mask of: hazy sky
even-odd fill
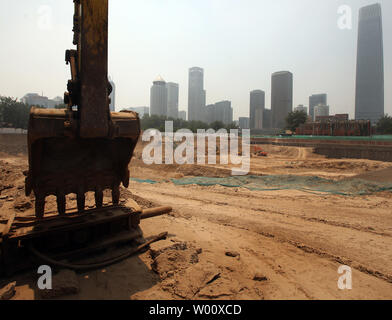
[[[116,85],[116,109],[149,105],[150,89],[153,79],[160,75],[167,81],[177,82],[180,86],[180,110],[187,110],[188,69],[194,65],[205,69],[205,88],[207,92],[207,104],[227,99],[232,101],[235,119],[249,114],[249,91],[260,88],[266,92],[266,107],[270,107],[271,74],[276,71],[289,70],[294,74],[294,105],[303,104],[308,105],[308,96],[314,93],[327,93],[332,113],[348,113],[354,115],[356,54],[358,11],[360,7],[376,2],[367,0],[110,0],[109,32],[109,73]],[[64,61],[64,51],[72,46],[73,0],[0,0],[0,32],[2,43],[0,53],[1,69],[0,94],[19,98],[29,92],[43,93],[50,98],[63,95],[70,72]],[[392,0],[380,0],[383,12],[385,87],[385,111],[392,115],[392,11]],[[338,7],[347,4],[353,9],[353,30],[342,30],[338,28]]]

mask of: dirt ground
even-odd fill
[[[171,214],[142,221],[141,225],[145,238],[168,230],[168,239],[154,244],[144,253],[107,268],[77,275],[80,293],[61,297],[63,299],[310,299],[392,299],[392,192],[384,191],[369,195],[351,197],[328,194],[314,194],[297,190],[253,191],[242,188],[230,188],[221,186],[175,185],[169,179],[195,176],[224,177],[231,173],[228,165],[145,165],[141,159],[143,145],[139,144],[130,166],[131,177],[141,179],[150,179],[159,182],[154,184],[132,181],[128,190],[122,190],[121,200],[135,199],[143,208],[164,205],[172,206],[174,210]],[[353,159],[327,159],[306,148],[270,146],[261,146],[269,157],[251,157],[251,175],[289,175],[314,176],[336,180],[359,178],[371,181],[392,183],[392,163]],[[13,211],[22,214],[33,212],[34,197],[24,198],[24,172],[27,168],[25,136],[0,136],[0,220]],[[35,289],[36,273],[26,273],[6,280],[16,282],[16,293],[13,299],[41,299]],[[342,264],[352,267],[352,290],[339,290],[337,283],[339,276],[338,269]],[[49,199],[47,211],[55,211],[55,199]],[[106,195],[104,202],[109,203],[111,199]],[[70,207],[75,199],[70,196]]]

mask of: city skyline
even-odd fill
[[[193,65],[201,66],[206,72],[204,88],[208,92],[206,105],[222,100],[231,100],[234,111],[234,119],[249,115],[249,91],[256,89],[265,91],[266,108],[270,108],[271,94],[270,75],[277,70],[289,70],[295,75],[293,105],[306,104],[308,97],[314,93],[327,92],[332,113],[348,113],[354,118],[356,51],[359,8],[377,2],[361,0],[345,2],[352,8],[353,25],[351,30],[341,30],[337,27],[339,2],[332,2],[313,5],[314,1],[297,1],[293,4],[284,0],[261,4],[255,1],[246,1],[240,6],[232,1],[222,1],[178,3],[168,0],[165,6],[157,1],[142,2],[136,0],[133,5],[144,12],[154,9],[144,22],[133,13],[132,6],[123,1],[111,1],[109,23],[109,70],[116,80],[116,100],[117,108],[147,105],[149,100],[149,87],[154,76],[159,73],[180,84],[180,94],[179,110],[188,110],[187,71]],[[3,71],[4,76],[0,83],[0,94],[21,98],[27,92],[44,92],[48,96],[56,96],[65,91],[69,71],[63,63],[64,50],[70,45],[72,38],[72,19],[65,18],[71,9],[65,4],[47,0],[47,5],[52,8],[53,19],[51,28],[43,31],[37,27],[37,11],[40,5],[22,0],[17,3],[5,0],[0,6],[7,6],[1,12],[9,12],[0,19],[4,27],[18,25],[11,37],[5,33],[4,38],[8,45],[0,55],[7,63]],[[159,14],[164,17],[171,16],[173,9],[176,15],[191,11],[204,23],[195,28],[180,15],[179,21],[185,22],[184,31],[175,30],[176,23],[169,22],[165,34],[153,31],[155,24],[148,28],[146,22]],[[392,23],[389,18],[392,8],[391,1],[377,1],[382,4],[384,32],[385,88],[391,87],[391,38]],[[270,17],[252,21],[253,11],[263,6]],[[385,89],[385,112],[392,114],[392,93]],[[161,45],[162,40],[169,41],[172,48],[176,39],[178,52],[174,55]],[[33,53],[27,56],[20,51],[21,42],[24,47],[34,47]],[[149,65],[150,50],[156,59]],[[228,21],[230,16],[237,17],[237,22]],[[212,15],[223,19],[208,20]],[[193,39],[184,37],[192,31]],[[124,19],[128,14],[136,19]],[[283,25],[276,21],[287,20]],[[136,28],[139,23],[143,32]],[[141,52],[147,57],[141,59]],[[317,63],[317,68],[310,68]],[[130,8],[129,13],[124,7]],[[214,42],[211,37],[219,40]]]

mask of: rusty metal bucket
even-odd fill
[[[77,112],[66,109],[49,109],[31,108],[28,135],[29,169],[26,179],[25,191],[28,196],[33,191],[36,197],[35,210],[37,218],[43,218],[45,206],[45,197],[52,195],[57,197],[58,211],[60,215],[65,214],[66,208],[65,196],[72,193],[77,195],[77,207],[80,212],[84,210],[85,204],[85,193],[90,191],[95,192],[96,207],[101,207],[103,203],[103,190],[112,189],[112,201],[115,206],[119,201],[119,189],[121,182],[125,188],[129,185],[129,171],[128,167],[140,134],[140,121],[137,113],[131,112],[110,112],[109,133],[107,137],[89,138],[81,138],[79,134],[79,121]]]

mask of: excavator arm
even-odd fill
[[[109,112],[111,86],[108,81],[108,0],[74,0],[75,11],[74,20],[74,36],[73,43],[77,49],[66,50],[66,63],[70,65],[71,75],[64,98],[67,109],[53,109],[31,108],[28,131],[29,167],[25,187],[26,195],[35,194],[35,209],[37,218],[43,218],[45,210],[45,197],[52,195],[56,196],[58,213],[63,216],[66,212],[66,194],[77,194],[77,205],[79,213],[85,210],[85,192],[95,192],[96,207],[103,207],[103,190],[108,189],[112,190],[112,201],[115,206],[119,201],[119,188],[121,183],[127,188],[129,183],[129,165],[140,134],[140,121],[136,112]]]

